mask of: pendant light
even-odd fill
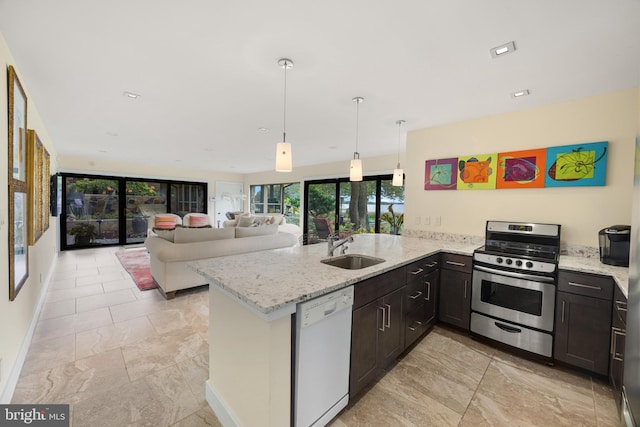
[[[282,58],[277,61],[279,66],[284,69],[284,91],[283,124],[283,137],[282,142],[277,142],[276,155],[276,166],[275,168],[277,172],[292,172],[292,155],[291,144],[286,142],[286,100],[287,102],[286,93],[286,74],[287,70],[293,67],[293,63],[290,59]]]
[[[351,100],[356,103],[356,149],[354,153],[354,157],[350,163],[350,181],[363,181],[362,170],[362,162],[359,157],[358,146],[359,117],[359,104],[363,102],[365,98],[359,97],[355,97]]]
[[[395,123],[398,125],[398,159],[396,168],[393,173],[392,186],[403,186],[403,178],[404,173],[400,166],[400,141],[401,129],[400,131],[401,125],[406,122],[403,120],[399,120]]]

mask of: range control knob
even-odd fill
[[[500,264],[503,262],[503,258],[501,257],[497,257],[496,260],[497,263]]]
[[[532,268],[534,266],[533,262],[529,261],[527,261],[525,265],[526,265],[527,268]]]
[[[513,259],[508,259],[510,258],[506,259],[506,263],[507,265],[511,265],[513,261],[511,260]]]
[[[515,264],[519,267],[522,266],[522,261],[520,260],[516,260]]]

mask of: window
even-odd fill
[[[206,194],[207,196],[207,183],[180,182],[163,180],[72,174],[62,174],[61,248],[66,249],[94,246],[120,245],[144,242],[147,236],[148,218],[158,213],[170,212],[182,216],[191,212],[207,213]]]
[[[287,223],[291,223],[296,225],[300,225],[299,213],[300,201],[300,183],[285,183],[281,184],[250,185],[250,211],[255,214],[260,214],[281,213],[285,215]]]
[[[303,229],[306,243],[315,243],[325,239],[326,233],[317,230],[314,222],[315,218],[328,218],[334,232],[354,234],[361,233],[387,233],[399,234],[402,225],[404,206],[404,187],[392,187],[392,175],[376,176],[366,177],[360,182],[351,182],[346,178],[311,181],[305,182],[305,219]]]

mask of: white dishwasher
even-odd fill
[[[354,293],[353,286],[351,286],[297,305],[296,324],[295,383],[294,418],[296,427],[316,427],[325,426],[348,402],[351,336],[352,309]]]

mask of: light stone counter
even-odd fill
[[[561,255],[559,262],[559,268],[566,270],[610,276],[614,278],[614,280],[625,296],[628,296],[628,287],[629,269],[626,267],[618,267],[604,264],[597,258],[592,258]]]
[[[354,236],[354,242],[350,243],[347,253],[368,255],[385,259],[384,263],[358,270],[347,270],[321,263],[321,259],[327,258],[327,243],[249,253],[193,262],[189,264],[210,283],[246,306],[265,320],[270,321],[295,312],[296,304],[330,292],[410,263],[431,254],[443,251],[471,256],[478,244],[439,240],[433,240],[378,234],[363,234]]]

